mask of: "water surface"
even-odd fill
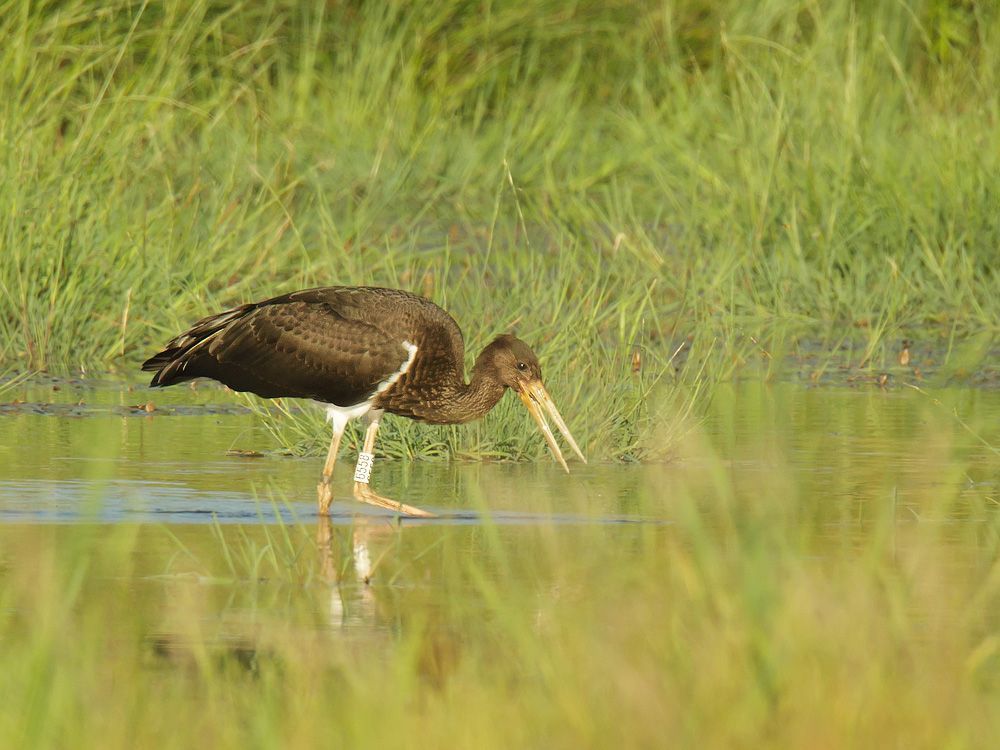
[[[373,483],[383,493],[437,512],[439,519],[396,521],[351,499],[348,455],[339,466],[332,520],[316,518],[314,490],[322,459],[279,456],[257,418],[219,388],[158,392],[155,411],[144,411],[149,392],[112,382],[36,381],[8,390],[0,415],[0,542],[3,567],[13,570],[49,547],[120,545],[128,566],[99,572],[120,599],[157,613],[180,586],[206,586],[203,605],[221,640],[247,638],[245,618],[299,619],[312,629],[353,625],[374,632],[394,628],[406,617],[457,595],[454,571],[468,565],[533,592],[559,588],[587,556],[613,561],[625,571],[648,567],[650,551],[678,544],[694,553],[702,546],[720,556],[793,554],[793,559],[855,563],[875,542],[895,556],[912,543],[933,551],[948,573],[939,583],[968,585],[993,562],[1000,487],[1000,392],[991,389],[917,390],[750,384],[719,388],[703,420],[675,445],[671,460],[650,465],[576,464],[568,477],[554,464],[376,462]],[[172,655],[174,625],[155,616],[154,651]]]

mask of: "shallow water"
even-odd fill
[[[1000,442],[1000,391],[991,389],[948,389],[927,393],[914,390],[747,384],[719,388],[706,416],[677,447],[673,460],[652,465],[574,464],[568,477],[554,463],[522,464],[377,461],[372,484],[383,493],[441,514],[432,524],[479,522],[486,513],[495,524],[522,524],[538,520],[587,523],[670,522],[672,493],[704,495],[700,488],[713,472],[724,471],[735,495],[753,497],[776,475],[791,483],[804,508],[828,517],[855,517],[860,506],[892,487],[904,512],[913,498],[933,494],[935,487],[951,487],[961,472],[970,493],[998,497],[996,447]],[[157,391],[154,411],[143,409],[152,392],[112,382],[37,379],[8,390],[0,409],[0,522],[195,523],[270,523],[312,520],[314,516],[314,488],[323,459],[291,457],[267,452],[273,442],[256,417],[230,395],[214,387]],[[344,450],[335,475],[334,522],[349,524],[356,515],[385,515],[352,501],[349,480],[354,458]],[[711,509],[712,492],[702,498]]]
[[[934,528],[934,548],[960,581],[993,560],[983,534],[994,528],[1000,497],[1000,391],[966,388],[925,393],[912,390],[751,384],[718,388],[705,418],[677,443],[674,460],[654,465],[576,464],[568,477],[553,463],[526,464],[377,462],[372,483],[383,493],[439,513],[438,519],[397,521],[352,501],[349,455],[338,466],[332,521],[316,519],[314,493],[321,459],[238,453],[266,449],[271,443],[256,417],[215,387],[158,393],[155,411],[143,410],[149,392],[108,383],[37,380],[8,390],[0,416],[0,568],[16,568],[43,548],[119,542],[130,565],[104,573],[108,589],[141,607],[160,608],[178,582],[210,586],[204,606],[219,623],[218,639],[243,638],[245,617],[287,617],[293,596],[284,584],[313,582],[306,606],[308,627],[394,628],[400,618],[456,593],[454,580],[441,586],[449,567],[468,560],[529,589],[559,585],[557,567],[593,550],[612,551],[624,569],[648,562],[648,549],[679,539],[694,549],[706,543],[723,556],[748,544],[792,544],[804,558],[846,559],[885,535],[892,553]],[[161,621],[152,636],[154,652],[174,658],[176,627]],[[262,595],[258,584],[269,581],[277,585]]]

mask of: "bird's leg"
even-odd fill
[[[370,423],[366,432],[363,450],[359,455],[355,473],[354,495],[359,501],[385,508],[404,515],[423,517],[434,517],[432,513],[384,497],[375,492],[369,485],[370,474],[373,463],[373,454],[375,438],[378,430],[381,411],[378,415],[370,417]]]
[[[318,508],[321,515],[327,514],[333,498],[332,488],[330,484],[333,470],[336,461],[340,443],[346,425],[333,424],[333,435],[324,466],[321,482],[317,485],[318,499]]]

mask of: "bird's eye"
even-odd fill
[[[517,368],[522,371],[526,371],[528,369],[528,365],[524,362],[518,362],[517,364]]]

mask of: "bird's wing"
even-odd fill
[[[346,318],[326,303],[291,301],[254,307],[186,350],[167,366],[177,372],[162,373],[162,384],[195,377],[211,377],[238,391],[249,391],[265,397],[285,396],[315,399],[344,406],[361,402],[373,395],[381,384],[399,372],[411,354],[400,339],[383,331],[373,324]]]

